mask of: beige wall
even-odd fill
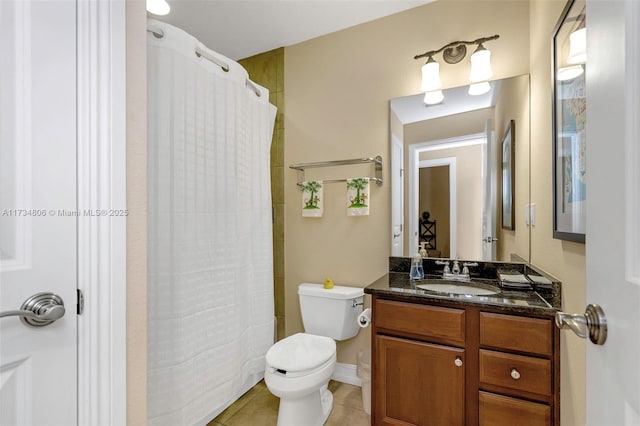
[[[456,157],[456,202],[457,206],[456,229],[457,236],[456,241],[456,257],[465,260],[476,260],[482,258],[482,247],[480,243],[482,236],[482,145],[473,145],[469,146],[424,152],[420,154],[420,160]]]
[[[285,164],[342,159],[379,155],[388,163],[389,143],[389,99],[419,92],[421,62],[413,59],[413,55],[437,48],[454,40],[500,34],[500,39],[490,42],[495,79],[529,73],[529,5],[525,2],[497,2],[443,0],[408,11],[285,48],[286,103],[285,124]],[[390,248],[390,186],[387,166],[384,171],[385,185],[371,188],[371,215],[366,217],[347,217],[344,204],[345,190],[340,185],[326,186],[325,191],[325,214],[321,220],[301,218],[295,171],[285,169],[285,295],[286,333],[290,334],[303,330],[296,291],[300,282],[321,282],[330,275],[336,283],[364,287],[387,271]],[[357,351],[369,345],[370,329],[366,329],[356,338],[338,344],[338,361],[355,364]],[[462,64],[441,66],[441,77],[445,87],[459,86],[468,83],[469,62]],[[349,177],[352,169],[345,167],[343,172]]]
[[[502,229],[502,222],[501,195],[497,197],[499,203],[497,224],[498,248],[498,259],[509,260],[512,254],[516,254],[529,261],[530,251],[530,229],[525,223],[525,205],[530,203],[529,199],[530,189],[530,166],[529,162],[530,152],[530,110],[529,93],[530,85],[528,76],[523,76],[518,78],[503,80],[499,96],[496,103],[494,129],[498,150],[497,154],[500,159],[502,142],[510,120],[515,120],[515,178],[513,208],[515,212],[515,230]],[[498,188],[502,187],[501,170],[498,170]],[[502,164],[500,160],[496,164]],[[498,194],[502,194],[499,189]]]
[[[537,204],[536,224],[531,231],[531,262],[552,274],[562,281],[563,298],[563,310],[570,312],[583,312],[586,305],[585,260],[585,245],[552,239],[552,168],[551,85],[551,57],[550,46],[553,30],[566,2],[559,0],[540,0],[531,4],[531,109],[531,202]],[[561,420],[563,425],[585,425],[586,412],[585,376],[586,372],[586,341],[577,337],[572,333],[561,332]]]
[[[147,97],[146,38],[146,14],[144,1],[127,0],[126,7],[126,129],[127,147],[126,151],[127,195],[127,210],[128,208],[126,245],[127,255],[127,310],[127,347],[126,351],[127,373],[127,425],[146,425],[147,407],[147,228],[147,166]]]

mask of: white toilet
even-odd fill
[[[359,330],[357,318],[362,311],[364,289],[351,287],[335,286],[331,289],[325,289],[322,284],[299,284],[298,291],[305,333],[299,333],[288,337],[276,343],[267,351],[266,358],[265,381],[270,392],[280,398],[277,426],[322,426],[332,410],[333,397],[327,386],[336,366],[336,345],[334,340],[345,340],[355,336]]]

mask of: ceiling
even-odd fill
[[[501,80],[490,81],[491,90],[485,94],[477,96],[472,96],[468,94],[468,86],[464,86],[453,88],[443,90],[444,96],[444,102],[434,105],[424,105],[424,94],[420,94],[392,99],[390,103],[392,109],[402,124],[408,124],[436,118],[490,107],[494,106],[501,87]]]
[[[283,0],[168,0],[171,7],[171,14],[161,17],[149,14],[149,17],[169,23],[182,29],[193,35],[201,42],[211,49],[229,58],[237,60],[277,48],[294,44],[425,4],[435,0]]]

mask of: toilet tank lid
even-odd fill
[[[298,294],[312,296],[346,300],[361,297],[365,294],[362,288],[356,287],[339,286],[337,285],[330,289],[325,289],[323,284],[307,283],[301,283],[298,288]]]
[[[284,370],[290,372],[296,372],[314,369],[329,360],[336,352],[336,345],[334,340],[325,336],[320,336],[303,333],[298,333],[281,340],[275,344],[267,351],[266,360],[268,366]]]

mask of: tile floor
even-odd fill
[[[263,380],[261,381],[212,421],[207,426],[275,426],[277,422],[277,415],[279,403],[279,399],[270,393]],[[359,387],[335,381],[329,381],[329,387],[334,397],[333,410],[324,426],[369,426],[369,419],[363,408],[361,392],[361,388]]]

